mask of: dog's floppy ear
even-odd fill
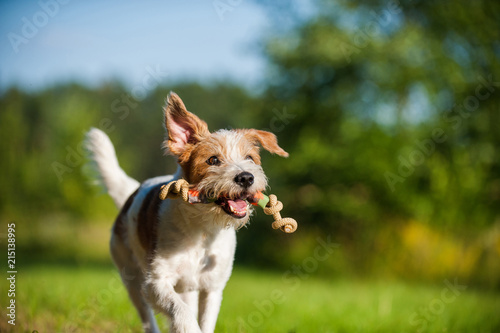
[[[174,92],[171,91],[167,99],[167,103],[164,109],[165,119],[165,125],[168,132],[168,139],[164,143],[164,147],[172,154],[178,156],[182,154],[188,144],[194,144],[200,141],[204,138],[210,135],[207,124],[192,113],[188,111],[180,97]]]
[[[250,129],[246,131],[245,135],[247,135],[254,141],[262,146],[265,150],[283,157],[287,157],[290,155],[285,151],[278,145],[277,138],[273,133],[260,130]]]

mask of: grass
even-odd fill
[[[398,281],[366,280],[331,280],[320,279],[304,274],[283,274],[240,268],[236,268],[225,290],[223,303],[215,332],[451,332],[500,332],[500,326],[500,298],[498,293],[476,290],[452,290],[444,282],[439,285],[410,284]],[[110,266],[93,267],[47,266],[38,265],[19,269],[16,286],[17,319],[15,328],[5,322],[5,306],[1,306],[0,332],[119,332],[141,332],[141,325],[115,270]],[[159,325],[167,331],[167,321],[158,314]],[[2,297],[5,302],[6,292],[2,291]]]

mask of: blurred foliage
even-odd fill
[[[268,37],[264,53],[269,63],[269,86],[263,98],[271,105],[285,110],[294,117],[277,132],[281,143],[290,154],[290,161],[276,161],[277,166],[268,170],[280,198],[289,204],[286,211],[309,229],[315,228],[321,234],[332,234],[340,243],[347,258],[347,269],[329,261],[338,271],[355,270],[361,273],[373,269],[385,269],[416,277],[440,277],[453,274],[475,281],[500,286],[499,265],[500,251],[498,228],[500,224],[500,157],[498,149],[500,141],[500,4],[487,1],[427,1],[317,1],[309,11],[311,17],[298,20],[293,29]],[[283,6],[283,0],[267,5],[279,24],[288,16],[297,17],[297,8]],[[421,238],[420,245],[428,254],[418,251],[402,235]],[[456,242],[457,249],[446,251],[431,244]],[[397,270],[389,259],[399,254],[405,258]],[[463,260],[472,260],[467,274],[459,274]],[[435,240],[428,241],[429,234],[416,231],[437,228]],[[425,267],[431,271],[440,267],[440,273],[426,274]],[[288,249],[293,252],[296,244],[292,243]]]
[[[229,83],[204,86],[193,83],[180,83],[152,91],[143,100],[135,100],[120,83],[112,82],[95,89],[68,84],[29,94],[13,87],[3,94],[0,101],[1,184],[3,188],[0,205],[3,218],[36,224],[38,215],[62,217],[80,223],[108,219],[110,225],[116,211],[110,199],[99,196],[80,171],[84,163],[81,150],[82,134],[92,126],[104,128],[114,142],[121,165],[133,177],[139,180],[175,171],[173,158],[162,158],[160,146],[164,136],[162,106],[169,90],[177,91],[190,110],[208,122],[210,129],[248,127],[271,130],[277,134],[281,146],[291,154],[288,160],[264,154],[263,164],[270,181],[271,189],[285,204],[284,215],[294,217],[300,222],[297,234],[287,235],[269,230],[270,218],[258,211],[249,228],[240,231],[237,262],[286,269],[312,255],[318,236],[330,238],[341,246],[317,271],[323,274],[334,275],[375,273],[433,280],[454,277],[482,285],[500,287],[500,64],[500,4],[492,1],[395,2],[391,1],[315,1],[306,17],[297,18],[291,29],[267,36],[263,52],[269,64],[266,89],[259,97]],[[278,1],[266,5],[271,15],[297,17]]]

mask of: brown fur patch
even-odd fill
[[[126,221],[126,217],[134,199],[138,192],[138,190],[137,190],[132,194],[131,194],[121,209],[119,214],[117,217],[113,226],[113,233],[120,238],[123,239],[125,238],[127,231]]]
[[[159,197],[159,192],[160,194],[162,184],[158,184],[150,189],[143,201],[142,205],[138,213],[137,220],[137,232],[141,245],[149,257],[153,255],[157,242],[157,234],[159,219],[159,208],[162,201]]]
[[[187,110],[183,102],[178,95],[173,92],[171,92],[168,97],[166,106],[164,110],[165,118],[165,125],[168,132],[168,139],[164,142],[163,147],[168,148],[168,152],[175,156],[179,156],[191,145],[199,142],[210,135],[207,124],[192,113]]]
[[[216,132],[206,139],[195,145],[190,145],[179,157],[179,162],[184,172],[184,176],[190,184],[197,184],[207,175],[210,166],[206,162],[212,156],[217,156],[223,164],[230,154],[229,153],[226,138],[220,135]],[[235,130],[240,132],[239,141],[237,142],[239,153],[242,158],[249,157],[258,165],[261,165],[261,158],[259,152],[259,143],[252,130]]]
[[[260,144],[265,150],[283,157],[288,157],[289,154],[281,148],[278,144],[277,137],[273,133],[265,131],[252,129],[247,129],[245,130],[241,130],[248,139],[255,142]]]
[[[222,146],[223,147],[222,143],[218,140],[212,137],[210,137],[184,153],[182,157],[179,161],[183,169],[187,181],[191,184],[198,184],[206,175],[210,166],[207,164],[207,160],[212,156],[218,156],[220,159],[223,154]]]
[[[245,130],[241,130],[243,133],[243,137],[244,139],[240,141],[239,147],[240,155],[246,157],[244,158],[249,158],[254,161],[257,165],[261,165],[261,159],[259,151],[260,151],[259,147],[256,143],[252,136],[250,137],[246,134]]]

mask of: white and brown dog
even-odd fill
[[[266,188],[267,180],[261,165],[259,146],[273,153],[286,157],[287,153],[278,146],[276,136],[269,132],[252,129],[209,131],[206,123],[186,109],[181,99],[174,93],[170,93],[164,111],[166,128],[169,134],[163,145],[177,159],[179,166],[176,174],[149,179],[141,184],[126,175],[118,163],[113,145],[105,134],[97,129],[91,129],[87,134],[87,146],[93,163],[99,173],[101,181],[120,210],[113,227],[110,245],[112,257],[121,275],[130,297],[139,314],[146,332],[159,332],[152,309],[166,314],[171,319],[171,332],[213,332],[215,327],[224,288],[231,274],[236,244],[235,230],[247,223],[252,209],[248,199]],[[159,200],[160,186],[178,178],[185,178],[195,190],[217,200],[207,204],[192,204],[179,200]]]

